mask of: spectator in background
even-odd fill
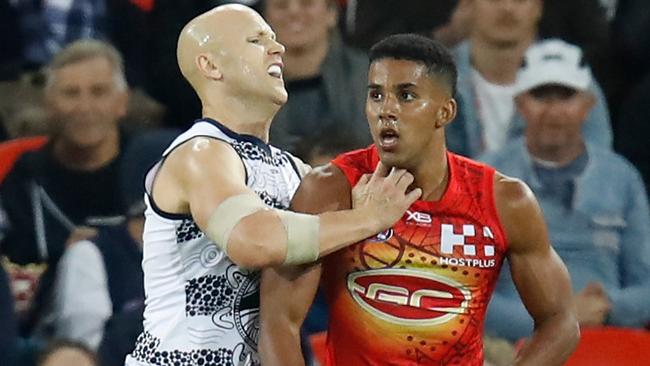
[[[70,341],[61,340],[59,341],[55,341],[46,348],[40,356],[38,361],[37,366],[99,366],[96,355],[92,351],[82,344]]]
[[[458,0],[384,0],[380,1],[372,0],[348,0],[345,12],[345,18],[343,24],[345,31],[346,39],[353,45],[364,50],[369,50],[371,46],[380,40],[390,35],[400,33],[415,33],[427,36],[447,26],[458,3],[463,2]],[[448,29],[443,32],[448,33]]]
[[[45,147],[22,156],[0,186],[0,194],[7,221],[2,237],[1,250],[12,261],[20,264],[35,263],[47,263],[49,267],[41,287],[45,296],[53,278],[54,270],[66,244],[94,235],[96,231],[91,228],[114,223],[122,219],[123,210],[117,182],[117,170],[125,138],[120,132],[117,121],[126,114],[128,92],[120,55],[111,45],[97,41],[80,41],[72,44],[56,55],[51,63],[45,92],[46,108],[51,129],[51,139]],[[45,306],[45,299],[39,299],[36,305]]]
[[[101,228],[97,236],[74,244],[66,250],[59,264],[54,296],[55,337],[74,340],[83,343],[92,349],[97,349],[103,336],[105,323],[109,318],[138,309],[142,311],[144,302],[143,275],[141,267],[142,257],[142,234],[144,222],[144,175],[149,167],[155,163],[164,150],[178,134],[177,131],[160,130],[150,132],[134,138],[124,153],[124,158],[120,167],[120,185],[127,218],[126,222],[118,225]],[[122,361],[130,351],[141,328],[141,322],[135,322],[131,325],[137,329],[132,339],[122,341],[129,342],[130,349],[122,350],[122,355],[113,355]]]
[[[8,278],[3,267],[2,263],[0,263],[0,323],[3,329],[0,333],[0,365],[13,365],[15,354],[17,325],[15,317],[13,298]]]
[[[600,4],[602,0],[574,0],[570,1],[560,0],[542,0],[543,4],[542,16],[539,25],[539,39],[546,39],[558,38],[578,46],[582,49],[595,77],[605,90],[606,95],[610,84],[609,68],[610,64],[610,30],[607,18],[607,12]]]
[[[366,77],[368,62],[364,55],[343,45],[340,35],[337,29],[338,9],[335,0],[264,0],[261,4],[262,14],[277,34],[278,40],[287,47],[283,58],[284,66],[283,75],[289,96],[289,100],[274,118],[270,134],[270,141],[276,146],[293,152],[300,140],[311,137],[322,129],[343,129],[356,140],[355,147],[360,147],[370,143],[370,136],[367,129],[364,114],[364,108],[367,88]]]
[[[358,142],[343,129],[328,129],[326,128],[314,133],[310,138],[302,140],[297,146],[296,151],[296,156],[311,166],[314,167],[326,164],[340,154],[344,152],[352,150],[357,147]],[[338,122],[333,124],[340,125]]]
[[[126,73],[131,84],[136,85],[144,84],[147,68],[147,43],[149,36],[149,15],[150,7],[141,1],[119,0],[104,0],[66,1],[43,0],[29,1],[0,0],[0,51],[0,80],[16,79],[24,71],[35,70],[48,64],[53,56],[72,42],[87,38],[107,40],[116,45],[127,60],[128,67]]]
[[[447,140],[450,150],[472,157],[486,151],[496,151],[512,138],[523,134],[523,123],[516,114],[513,100],[516,75],[526,50],[535,40],[538,34],[538,24],[542,14],[542,0],[470,0],[472,18],[469,38],[455,49],[455,56],[459,71],[458,92],[460,97],[459,106],[459,114],[454,123],[449,126]],[[601,146],[610,146],[612,139],[608,113],[604,97],[595,81],[593,87],[597,102],[585,126],[585,138],[589,141]]]
[[[629,327],[643,327],[650,319],[650,216],[642,180],[632,165],[610,150],[588,143],[583,136],[582,127],[595,103],[595,97],[589,88],[592,78],[589,68],[581,63],[580,49],[555,40],[531,47],[526,54],[526,60],[518,75],[516,87],[516,105],[526,122],[525,138],[512,142],[501,151],[486,155],[483,160],[508,175],[522,179],[531,187],[539,201],[548,224],[551,242],[569,270],[575,291],[574,300],[579,322],[583,326],[611,325]],[[533,333],[533,324],[519,298],[508,269],[504,266],[488,311],[486,326],[488,333],[514,341]]]

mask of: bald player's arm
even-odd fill
[[[261,319],[259,348],[262,364],[266,366],[303,365],[303,356],[300,346],[300,330],[317,290],[321,273],[320,263],[307,266],[266,268],[262,273],[260,300],[260,315]],[[315,214],[324,212],[348,209],[351,205],[350,185],[342,172],[336,167],[330,164],[323,167],[315,169],[304,178],[292,202],[292,209],[296,211]]]
[[[245,268],[256,268],[286,264],[302,264],[315,261],[318,257],[375,234],[392,225],[418,196],[421,192],[405,192],[413,177],[405,171],[376,171],[371,180],[365,187],[365,193],[355,209],[323,214],[316,216],[273,209],[263,204],[255,192],[246,186],[246,174],[242,161],[230,145],[220,140],[198,136],[183,144],[170,154],[163,165],[154,185],[154,199],[161,208],[169,212],[189,213],[202,231],[224,250],[233,262]]]
[[[550,244],[546,227],[541,210],[532,192],[527,185],[519,180],[506,177],[497,173],[495,180],[495,194],[497,209],[509,243],[509,252],[508,256],[512,277],[524,305],[534,320],[535,326],[534,334],[518,355],[514,365],[563,365],[575,348],[579,339],[579,327],[572,303],[572,293],[569,275],[565,265]]]

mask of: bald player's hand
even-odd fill
[[[378,231],[382,231],[390,227],[401,218],[407,209],[421,196],[422,191],[419,187],[408,191],[409,186],[413,183],[414,179],[413,175],[404,169],[392,168],[389,170],[385,165],[380,162],[376,168],[372,175],[367,174],[362,176],[358,182],[352,190],[352,204],[353,208],[363,208],[367,210],[369,214],[375,216],[378,227]]]

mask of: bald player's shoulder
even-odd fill
[[[245,169],[242,162],[237,153],[231,145],[225,141],[210,137],[202,136],[196,136],[182,143],[173,149],[165,160],[165,165],[179,175],[179,177],[190,178],[195,175],[203,175],[211,170],[215,173],[231,176],[238,173],[245,176]]]
[[[313,168],[303,179],[297,192],[292,201],[292,208],[308,212],[310,208],[317,206],[328,211],[333,210],[350,208],[351,187],[345,175],[340,168],[330,162],[329,164]]]

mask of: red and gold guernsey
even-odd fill
[[[439,201],[416,201],[391,229],[326,257],[323,264],[323,286],[330,306],[327,345],[327,366],[393,365],[450,365],[483,366],[482,334],[485,312],[499,273],[506,250],[506,240],[496,212],[493,195],[494,168],[448,152],[450,177],[447,189]],[[364,173],[372,173],[379,160],[375,146],[341,155],[333,161],[345,174],[352,187]]]

